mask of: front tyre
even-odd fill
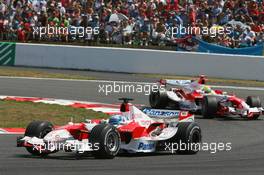
[[[246,102],[249,106],[253,108],[254,107],[261,107],[261,101],[259,97],[252,96],[248,96],[246,100]],[[255,114],[251,119],[255,120],[259,118],[258,117],[261,115],[259,114]]]
[[[100,125],[96,125],[92,130],[90,134],[90,138],[89,139],[93,146],[93,150],[94,149],[92,153],[95,158],[108,159],[113,159],[118,153],[120,149],[120,145],[121,141],[119,133],[115,127],[111,125],[105,124],[98,124]]]
[[[202,108],[201,113],[202,111],[202,116],[205,118],[214,118],[215,114],[216,115],[218,108],[218,102],[216,98],[217,97],[211,96],[204,96],[202,102]]]
[[[43,138],[50,132],[53,130],[53,126],[50,122],[44,121],[33,121],[28,125],[26,129],[24,137],[25,136],[32,137]],[[26,147],[27,151],[33,155],[38,156],[43,156],[47,155],[47,153],[41,152],[37,150],[33,147]]]
[[[177,148],[176,152],[179,154],[195,154],[199,151],[199,147],[202,139],[201,130],[200,126],[196,123],[192,122],[183,122],[178,124],[178,130],[176,134],[169,140],[170,144],[176,143],[177,144]]]

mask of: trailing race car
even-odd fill
[[[34,121],[27,126],[24,137],[19,137],[17,140],[17,147],[25,147],[30,154],[42,156],[61,151],[66,151],[79,153],[90,152],[95,158],[114,158],[117,154],[122,152],[131,153],[149,153],[161,151],[173,151],[186,154],[194,154],[198,152],[197,146],[201,141],[201,129],[194,121],[194,116],[188,112],[149,109],[145,108],[143,112],[128,102],[133,99],[122,98],[123,102],[120,107],[121,115],[114,115],[106,120],[88,120],[82,123],[70,123],[67,125],[55,128],[50,122]],[[189,146],[184,149],[175,149],[175,144],[184,144]]]
[[[200,113],[206,118],[213,118],[214,116],[218,116],[237,115],[249,119],[258,119],[259,116],[264,113],[264,109],[261,105],[260,97],[249,96],[246,100],[239,98],[234,95],[228,94],[221,90],[214,90],[209,86],[205,85],[207,79],[202,75],[199,79],[195,81],[191,80],[161,80],[158,82],[166,88],[161,88],[155,92],[151,92],[149,97],[150,107],[158,109],[173,109],[190,111],[196,113]],[[169,89],[168,86],[172,86]]]

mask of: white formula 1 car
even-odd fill
[[[19,137],[17,140],[17,147],[25,147],[29,153],[41,156],[61,151],[81,153],[86,152],[91,152],[94,157],[99,158],[114,158],[117,154],[122,152],[131,153],[151,153],[161,151],[172,151],[170,145],[183,144],[190,145],[184,149],[175,149],[174,152],[189,154],[194,154],[200,151],[195,148],[195,144],[202,142],[201,141],[201,129],[194,121],[194,116],[187,112],[164,110],[158,110],[145,108],[143,112],[128,102],[132,99],[122,98],[123,102],[120,107],[121,115],[114,115],[106,120],[91,120],[81,123],[70,123],[64,126],[55,128],[50,122],[32,121],[27,128],[24,137]]]

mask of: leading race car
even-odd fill
[[[232,94],[228,94],[221,90],[214,90],[209,86],[205,85],[207,79],[203,74],[196,81],[190,80],[160,80],[158,83],[164,87],[156,91],[151,93],[149,97],[150,107],[158,109],[165,109],[167,108],[172,109],[185,110],[190,111],[196,113],[200,113],[206,118],[212,118],[216,116],[220,116],[237,115],[243,118],[252,119],[258,119],[259,116],[264,113],[264,109],[261,105],[261,102],[259,97],[250,96],[245,100],[236,96]]]
[[[26,129],[24,137],[19,137],[17,140],[17,147],[25,147],[30,154],[42,156],[61,151],[81,153],[86,152],[91,152],[94,157],[99,158],[114,158],[117,154],[122,152],[131,153],[149,153],[161,151],[177,152],[187,154],[194,154],[198,152],[197,146],[201,141],[201,129],[194,121],[194,116],[187,112],[162,110],[158,110],[147,108],[143,109],[144,113],[128,101],[132,99],[122,98],[123,102],[120,107],[121,115],[114,115],[106,120],[88,120],[82,123],[70,123],[64,126],[55,128],[50,122],[34,121],[30,123]],[[186,145],[183,149],[179,146]]]

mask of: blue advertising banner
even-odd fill
[[[262,56],[263,54],[263,45],[259,45],[250,47],[242,48],[230,48],[217,45],[209,43],[196,39],[198,42],[198,47],[197,51],[200,52],[212,53],[227,54],[245,55],[249,55]]]

